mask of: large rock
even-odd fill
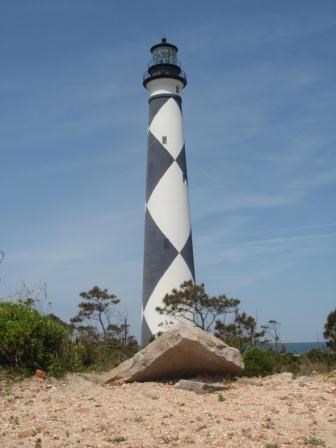
[[[130,359],[122,363],[116,368],[105,374],[104,378],[107,383],[116,381],[129,382],[137,381],[141,382],[169,378],[185,378],[192,377],[198,374],[218,375],[239,373],[243,371],[244,365],[239,350],[230,347],[214,336],[200,329],[187,324],[179,324],[164,333],[140,351]]]

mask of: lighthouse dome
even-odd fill
[[[161,78],[169,78],[181,81],[184,87],[186,86],[187,82],[186,76],[184,72],[181,68],[180,63],[177,57],[178,48],[174,45],[166,41],[166,38],[162,38],[161,42],[152,46],[151,48],[152,58],[148,64],[148,70],[144,73],[143,84],[145,89],[149,81]]]
[[[151,49],[152,57],[152,61],[153,65],[158,64],[171,64],[178,65],[177,56],[178,48],[174,45],[166,42],[166,38],[162,38],[161,43],[154,45]]]

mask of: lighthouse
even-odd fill
[[[151,47],[152,58],[144,75],[143,84],[149,95],[149,115],[146,190],[145,225],[143,287],[142,344],[158,332],[167,329],[161,323],[166,319],[156,311],[156,307],[161,306],[163,297],[175,288],[179,288],[184,281],[195,280],[191,226],[189,206],[187,169],[182,118],[182,91],[187,84],[187,78],[177,58],[178,48],[163,38],[161,42]]]

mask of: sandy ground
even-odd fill
[[[64,380],[42,380],[35,377],[16,384],[10,388],[0,383],[0,448],[22,447],[37,448],[85,447],[89,448],[110,447],[149,448],[162,447],[275,448],[286,447],[290,448],[324,446],[330,448],[336,448],[336,371],[334,375],[290,380],[275,376],[262,379],[246,379],[228,383],[228,388],[222,392],[198,395],[193,392],[175,389],[173,384],[163,383],[138,383],[115,386],[103,386],[95,382],[95,376],[73,375]]]

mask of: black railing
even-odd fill
[[[143,78],[144,83],[147,80],[151,78],[156,79],[154,78],[167,77],[173,77],[171,78],[180,79],[185,85],[187,81],[187,77],[184,71],[180,69],[178,73],[173,71],[168,68],[162,67],[163,68],[158,68],[154,70],[148,71],[148,70],[144,73]]]

